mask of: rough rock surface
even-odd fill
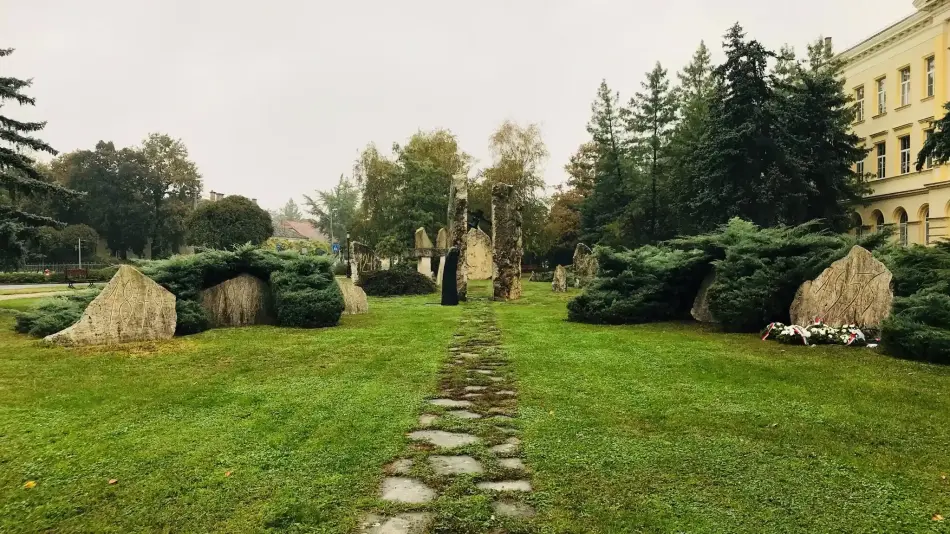
[[[418,272],[428,277],[432,276],[432,263],[431,255],[434,247],[424,227],[421,227],[416,230],[414,240],[415,252],[418,257],[418,261],[417,268]]]
[[[440,228],[437,235],[436,248],[441,256],[438,268],[436,282],[441,288],[445,264],[445,260],[448,249],[450,248],[448,242],[448,231],[444,228]]]
[[[467,274],[469,280],[491,280],[493,265],[491,239],[486,233],[477,228],[468,229],[465,260],[466,264]]]
[[[369,312],[368,300],[365,291],[360,287],[355,285],[353,279],[339,278],[335,279],[343,296],[345,305],[344,314],[350,315],[359,314],[364,314]]]
[[[262,324],[275,324],[271,290],[265,281],[248,274],[242,274],[200,292],[200,302],[213,328],[226,327],[235,327]]]
[[[717,322],[709,308],[708,293],[709,288],[715,280],[715,273],[711,273],[704,278],[701,284],[690,312],[692,317],[698,322],[711,323]]]
[[[552,290],[555,292],[566,292],[567,288],[567,274],[566,270],[564,266],[558,265],[555,270],[554,275],[552,282]]]
[[[446,306],[457,306],[461,297],[458,292],[458,285],[453,285],[452,281],[456,279],[457,270],[462,268],[458,251],[455,247],[451,247],[448,253],[444,260],[444,271],[443,282],[441,286],[441,305]]]
[[[573,270],[575,277],[574,283],[576,287],[583,287],[596,277],[599,267],[597,259],[590,248],[586,245],[582,243],[577,244],[573,257]]]
[[[410,512],[396,515],[392,517],[388,517],[375,514],[370,514],[365,517],[361,523],[359,532],[367,534],[424,534],[427,530],[429,525],[433,519],[433,514],[425,512]]]
[[[881,323],[890,313],[893,300],[892,273],[868,251],[860,246],[854,246],[846,257],[835,262],[814,280],[804,282],[797,292],[790,311],[793,324],[807,325],[818,319],[830,326],[853,324],[864,327],[879,327]]]
[[[449,224],[448,237],[448,245],[457,249],[459,259],[455,273],[456,277],[457,292],[458,300],[464,302],[467,298],[467,283],[468,279],[465,261],[467,250],[468,208],[467,175],[462,174],[452,177],[448,210],[448,220]]]
[[[367,245],[355,241],[350,243],[350,258],[351,278],[354,284],[358,283],[359,278],[363,274],[380,270],[382,267],[382,262],[376,255],[374,250]]]
[[[520,203],[513,187],[506,184],[493,184],[492,189],[492,236],[494,268],[493,273],[493,296],[495,300],[507,301],[520,299],[522,293],[521,278],[521,263],[523,254],[522,233],[522,216]]]
[[[66,345],[98,345],[169,339],[174,336],[177,318],[175,306],[176,299],[174,295],[129,265],[122,265],[102,291],[88,306],[77,323],[59,332],[46,336],[45,341]]]

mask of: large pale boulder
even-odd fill
[[[492,272],[493,264],[491,238],[484,232],[480,229],[476,228],[468,229],[467,238],[467,246],[465,258],[468,280],[490,280],[492,277]]]
[[[564,266],[558,265],[555,270],[552,282],[552,290],[555,292],[567,292],[567,272]]]
[[[862,327],[879,327],[882,321],[889,315],[894,297],[891,272],[867,250],[859,246],[854,246],[846,257],[835,262],[814,280],[805,282],[800,286],[790,309],[792,323],[800,325],[806,325],[818,320],[830,326],[841,326],[847,324],[855,324]]]
[[[449,248],[448,239],[448,231],[444,228],[441,227],[437,235],[436,246],[440,255],[440,260],[438,268],[436,281],[438,286],[441,287],[442,283],[445,262],[446,260],[446,255]]]
[[[698,292],[696,296],[690,314],[697,322],[713,323],[717,322],[709,308],[708,293],[709,288],[715,280],[715,273],[710,273],[702,281]]]
[[[245,273],[202,291],[199,296],[199,300],[213,328],[228,327],[236,327],[263,324],[275,324],[275,320],[273,311],[271,290],[266,282],[254,276]]]
[[[459,260],[455,271],[458,300],[465,301],[467,297],[467,285],[468,279],[465,259],[466,255],[467,241],[466,236],[468,228],[468,194],[467,187],[468,183],[467,176],[462,173],[452,177],[450,189],[448,212],[449,229],[448,234],[448,246],[456,248],[459,254]]]
[[[344,314],[348,315],[363,314],[368,313],[369,309],[367,296],[362,288],[354,284],[351,279],[343,278],[336,278],[336,281],[343,296],[345,305]]]
[[[521,263],[523,255],[521,204],[513,187],[506,184],[493,184],[492,189],[492,198],[491,211],[492,215],[493,275],[493,299],[503,301],[518,300],[522,295],[521,271]]]
[[[177,317],[175,306],[176,299],[174,295],[131,266],[122,265],[102,291],[88,306],[77,323],[59,332],[46,336],[45,341],[65,345],[105,345],[129,342],[161,340],[173,338],[175,332]]]
[[[417,267],[417,271],[422,274],[431,278],[432,272],[431,257],[433,252],[433,245],[424,227],[419,227],[415,233],[415,253],[418,258]]]
[[[575,287],[581,287],[585,286],[596,277],[599,267],[597,259],[590,248],[586,245],[582,243],[577,243],[573,257],[573,270],[575,277]]]

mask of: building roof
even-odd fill
[[[279,237],[293,239],[307,239],[317,241],[329,241],[310,221],[283,221],[275,230],[275,237]]]
[[[938,8],[946,5],[950,0],[915,0],[914,5],[917,11],[869,37],[839,54],[838,58],[847,64],[867,56],[894,42],[910,35],[931,23],[933,19],[932,12]]]

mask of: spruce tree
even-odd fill
[[[23,207],[30,197],[54,195],[62,199],[79,196],[74,192],[46,180],[34,167],[35,161],[29,154],[36,152],[45,152],[55,155],[57,151],[41,140],[30,135],[45,128],[46,122],[21,122],[0,114],[0,139],[3,143],[0,147],[0,190],[3,194],[0,198],[0,267],[6,268],[15,267],[22,262],[26,253],[26,243],[38,227],[63,225],[59,222],[47,216],[26,211]],[[31,85],[31,80],[23,80],[11,77],[0,77],[0,108],[9,100],[21,105],[35,105],[35,100],[21,91]],[[10,55],[14,49],[0,49],[0,59]]]
[[[668,207],[668,199],[665,194],[668,190],[670,162],[670,142],[677,115],[677,102],[675,94],[670,88],[666,69],[658,62],[653,70],[647,74],[647,80],[641,84],[644,92],[638,92],[631,101],[629,111],[626,115],[626,128],[633,143],[638,160],[643,162],[644,170],[648,178],[648,191],[639,197],[649,199],[646,224],[637,226],[645,227],[646,235],[638,236],[637,243],[653,243],[664,238],[672,237],[669,233],[671,229],[665,222],[670,218],[660,212],[660,188],[664,194],[663,205]]]
[[[724,45],[726,61],[714,71],[721,84],[721,90],[712,98],[707,128],[695,154],[696,186],[691,205],[702,228],[711,228],[737,216],[761,224],[767,224],[772,205],[781,192],[768,191],[765,186],[765,176],[775,167],[776,151],[772,139],[772,119],[770,105],[772,92],[766,72],[768,61],[775,56],[756,40],[747,40],[741,26],[735,24],[726,35]]]
[[[619,228],[619,221],[630,200],[628,185],[628,163],[625,149],[626,143],[620,114],[619,95],[611,90],[604,79],[599,87],[596,99],[592,105],[592,117],[588,127],[597,155],[593,192],[585,199],[581,209],[584,240],[591,243],[606,242],[617,244],[622,240]]]

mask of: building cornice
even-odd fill
[[[929,26],[933,23],[933,11],[940,7],[950,4],[950,0],[918,0],[915,5],[919,11],[892,25],[839,54],[838,59],[846,66],[861,60]]]

